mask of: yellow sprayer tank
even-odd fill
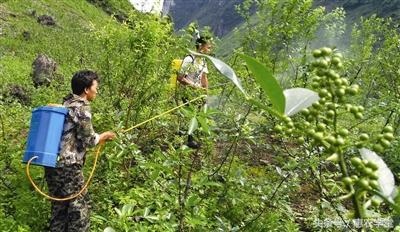
[[[175,89],[176,88],[177,78],[177,73],[179,70],[182,64],[183,60],[181,59],[173,59],[171,63],[171,68],[170,85],[171,89]]]

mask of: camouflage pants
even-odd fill
[[[74,199],[67,201],[52,201],[51,208],[50,231],[53,232],[81,232],[88,231],[90,226],[89,213],[89,197],[86,190],[82,195]],[[80,191],[84,184],[84,180],[82,168],[82,165],[78,164],[74,164],[66,167],[58,168],[45,168],[45,176],[49,190],[51,196],[60,197],[66,197],[71,195]]]

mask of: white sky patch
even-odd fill
[[[135,9],[139,10],[139,11],[147,13],[148,12],[159,13],[162,11],[164,0],[129,0],[131,4],[135,7]]]

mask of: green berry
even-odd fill
[[[351,157],[351,162],[354,166],[358,166],[362,165],[362,160],[358,157],[353,157],[352,159]]]
[[[358,92],[359,90],[359,85],[358,84],[354,84],[350,87],[354,89]]]
[[[347,129],[343,128],[339,130],[339,135],[344,136],[348,136],[349,135],[349,131]]]
[[[365,167],[364,169],[364,173],[368,176],[372,175],[374,172],[371,168]]]
[[[293,120],[289,119],[291,118],[285,115],[284,117],[283,115],[283,121],[286,123],[288,123],[292,121]]]
[[[289,128],[293,128],[294,127],[294,123],[291,121],[287,123],[287,125]]]
[[[320,49],[315,49],[312,53],[315,58],[317,58],[321,57],[322,53]]]
[[[353,184],[353,179],[349,177],[344,177],[343,180],[342,180],[345,185],[349,186]]]
[[[320,67],[325,69],[328,68],[328,64],[329,66],[328,61],[324,60],[320,60],[322,61],[319,61],[319,65]]]
[[[341,61],[342,60],[338,57],[333,57],[331,62],[333,63],[331,64],[338,65]]]
[[[346,93],[347,93],[353,96],[357,94],[357,90],[356,90],[353,88],[346,88]]]
[[[379,176],[377,172],[376,171],[374,172],[373,173],[369,175],[370,179],[374,180],[378,180]]]
[[[370,179],[369,184],[373,189],[379,189],[379,184],[377,180],[371,180]]]
[[[388,148],[391,144],[388,140],[384,139],[380,139],[379,141],[381,145],[385,148]]]
[[[392,141],[394,138],[393,133],[389,132],[384,134],[383,133],[383,138],[388,139],[386,140]]]
[[[385,126],[383,130],[383,132],[388,132],[393,133],[394,131],[393,127],[389,125],[387,126]]]
[[[332,110],[328,110],[330,111],[327,111],[327,116],[331,118],[333,118],[335,114],[336,113]]]
[[[367,179],[363,178],[358,181],[358,182],[361,188],[365,189],[369,189],[371,188],[369,184],[369,181]]]
[[[328,93],[327,89],[322,89],[319,91],[319,95],[322,99],[322,97],[326,97],[327,96],[329,92]]]
[[[274,130],[278,132],[282,132],[283,131],[283,127],[280,125],[276,125],[274,128]]]
[[[315,130],[313,129],[308,129],[307,131],[307,135],[308,134],[312,136],[315,134]]]
[[[327,161],[338,162],[339,158],[338,154],[336,153],[334,153],[326,159]]]
[[[309,116],[310,112],[308,109],[305,109],[301,110],[301,112],[302,114],[307,116],[308,114]]]
[[[321,131],[325,130],[326,128],[326,124],[320,122],[320,123],[317,124],[317,129]]]
[[[336,139],[336,143],[334,144],[339,145],[341,146],[345,144],[345,140],[341,137],[339,137]]]
[[[363,132],[360,136],[360,140],[363,141],[365,141],[369,139],[369,138],[368,134],[364,133]]]
[[[364,116],[363,115],[361,112],[358,112],[353,116],[357,119],[363,119]]]
[[[336,138],[334,136],[330,135],[331,136],[326,137],[326,141],[330,144],[335,144],[336,142]]]
[[[324,137],[323,138],[323,133],[321,132],[317,132],[313,134],[314,139],[317,141],[322,141]]]
[[[339,87],[340,85],[341,87],[342,83],[341,79],[337,78],[339,79],[335,79],[334,84]]]
[[[382,153],[384,151],[384,147],[383,146],[379,144],[375,144],[372,149],[376,152],[378,153]]]
[[[312,104],[312,107],[318,110],[320,110],[322,107],[320,103],[316,102]]]
[[[358,112],[358,108],[355,106],[351,106],[349,110],[350,110],[351,113],[356,114]]]
[[[344,86],[348,86],[349,84],[348,80],[345,78],[341,78],[342,83]]]
[[[375,171],[379,168],[378,167],[374,162],[369,162],[365,165]]]
[[[312,82],[311,85],[312,88],[317,89],[321,86],[320,85],[318,82]]]
[[[323,56],[328,56],[332,54],[332,49],[328,47],[324,47],[320,49]]]
[[[381,204],[381,201],[379,199],[375,198],[374,197],[371,201],[372,206],[377,207]]]
[[[327,73],[328,77],[329,77],[333,80],[339,80],[340,82],[341,85],[341,82],[339,74],[338,74],[334,71],[333,70],[329,70]]]

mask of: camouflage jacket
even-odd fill
[[[90,103],[86,100],[75,94],[71,94],[64,98],[64,106],[68,108],[69,112],[65,121],[60,147],[60,152],[57,166],[62,167],[74,164],[83,164],[85,159],[86,148],[95,146],[99,141],[99,135],[94,131],[91,120],[92,116],[90,110]]]

